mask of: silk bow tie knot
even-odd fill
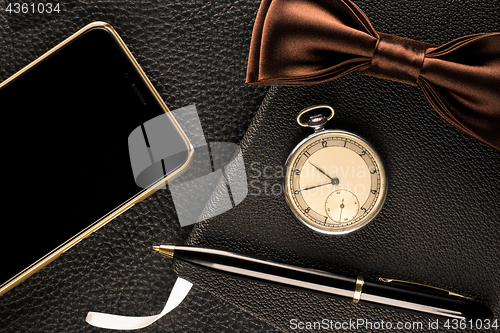
[[[261,85],[304,85],[325,82],[355,71],[383,78],[419,86],[434,109],[447,121],[464,132],[500,150],[500,33],[486,33],[461,37],[441,46],[434,45],[378,32],[372,26],[365,14],[351,0],[295,0],[263,0],[256,18],[251,42],[247,73],[247,83]]]
[[[425,48],[418,48],[405,42],[387,35],[381,35],[376,46],[371,60],[371,64],[369,69],[380,76],[410,84],[416,85],[424,62],[425,54]]]

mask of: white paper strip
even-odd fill
[[[87,322],[91,325],[102,328],[120,330],[131,330],[143,328],[153,323],[178,306],[182,302],[189,292],[193,284],[181,278],[177,278],[177,280],[166,303],[164,308],[160,314],[151,316],[141,317],[135,317],[116,315],[94,312],[88,312],[86,319]]]

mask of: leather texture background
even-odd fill
[[[213,219],[188,228],[179,228],[169,191],[161,191],[137,205],[70,250],[44,269],[0,298],[0,332],[80,332],[105,331],[89,326],[84,320],[88,311],[140,316],[156,314],[163,307],[177,274],[196,284],[187,299],[173,312],[142,331],[147,332],[235,332],[289,331],[289,320],[345,320],[363,318],[373,321],[417,321],[428,322],[426,318],[358,305],[229,278],[177,263],[153,253],[150,246],[161,243],[187,243],[265,256],[274,260],[352,275],[380,276],[410,280],[445,288],[474,297],[491,308],[496,318],[500,318],[500,208],[500,153],[452,128],[433,111],[418,88],[358,74],[349,75],[333,82],[308,87],[270,88],[246,86],[244,82],[250,36],[259,1],[120,1],[64,3],[60,15],[10,14],[3,11],[9,1],[0,0],[0,81],[5,79],[87,23],[97,20],[107,21],[118,31],[170,109],[196,103],[207,141],[240,142],[247,170],[250,195],[236,208]],[[345,129],[363,136],[375,146],[384,159],[389,177],[389,192],[385,206],[378,218],[353,234],[339,237],[319,235],[295,220],[278,189],[282,181],[279,171],[293,147],[310,132],[295,125],[295,116],[302,108],[319,103],[331,104],[338,113],[328,127]],[[437,44],[468,34],[500,31],[497,0],[443,1],[357,0],[378,31]],[[41,194],[35,190],[26,190],[25,202]],[[9,207],[3,207],[4,223],[8,223]],[[37,223],[48,221],[51,217],[41,216]],[[20,213],[15,222],[23,220]]]
[[[195,103],[208,142],[239,142],[268,89],[264,87],[257,88],[244,84],[250,36],[259,1],[101,1],[61,1],[61,13],[48,15],[36,14],[10,14],[4,11],[9,1],[0,0],[0,81],[4,80],[70,35],[88,23],[98,20],[108,22],[116,29],[171,110]],[[151,245],[163,243],[183,243],[192,227],[180,228],[169,191],[160,191],[128,211],[73,248],[42,270],[0,298],[0,332],[93,332],[106,331],[88,325],[84,320],[88,311],[94,311],[135,316],[145,316],[159,313],[167,300],[177,276],[172,270],[172,262],[152,252]],[[173,312],[142,331],[147,332],[194,332],[273,331],[272,327],[242,310],[222,301],[206,291],[194,286],[186,300]],[[25,199],[27,208],[31,199],[42,194],[35,190],[27,190]],[[51,216],[40,216],[40,220],[23,222],[48,223]],[[20,214],[15,220],[5,218],[2,223],[16,223],[23,220]],[[8,207],[2,206],[4,214],[11,216]]]

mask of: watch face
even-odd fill
[[[298,219],[316,231],[332,234],[341,234],[353,231],[363,226],[374,218],[382,208],[387,192],[387,185],[385,173],[380,157],[376,152],[365,140],[354,134],[342,131],[326,130],[316,133],[303,140],[290,155],[286,163],[285,188],[285,196],[292,211]]]

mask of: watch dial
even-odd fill
[[[325,209],[328,217],[332,220],[336,222],[342,223],[346,223],[352,220],[357,216],[359,209],[359,200],[355,194],[348,190],[342,189],[333,192],[329,195],[326,201],[325,205]]]
[[[372,147],[363,139],[353,134],[340,131],[323,131],[312,135],[299,144],[287,161],[287,172],[285,182],[285,190],[287,201],[297,218],[316,230],[328,233],[346,233],[357,229],[370,221],[380,210],[386,195],[386,185],[384,168],[378,155]]]

